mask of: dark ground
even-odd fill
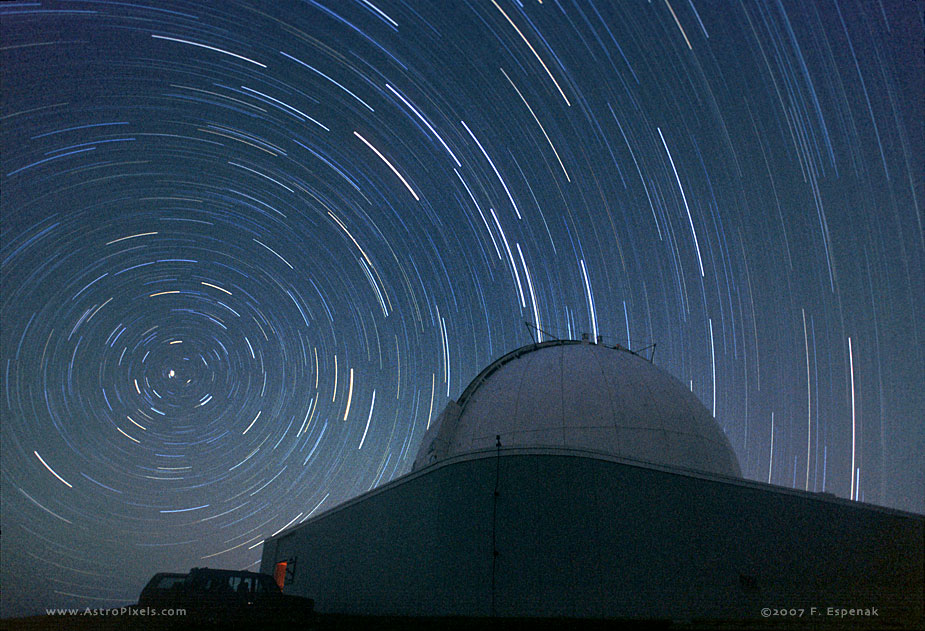
[[[77,615],[65,616],[37,616],[25,618],[0,620],[0,631],[140,631],[216,629],[240,631],[255,629],[281,628],[287,631],[350,631],[354,630],[387,631],[558,631],[572,630],[587,631],[607,631],[621,629],[645,631],[654,630],[721,630],[772,631],[814,629],[833,630],[847,628],[857,631],[864,629],[904,629],[909,627],[879,624],[869,626],[866,621],[857,620],[836,622],[804,622],[797,620],[775,621],[758,620],[750,621],[593,620],[557,619],[426,618],[368,617],[330,615],[316,615],[302,623],[244,625],[237,623],[208,626],[176,618],[169,620],[127,616],[105,617]]]

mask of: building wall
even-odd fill
[[[542,453],[505,452],[460,458],[416,472],[319,516],[265,543],[261,571],[271,573],[277,560],[296,559],[296,572],[284,591],[314,597],[318,611],[386,615],[626,617],[682,619],[759,619],[762,607],[804,608],[825,620],[828,608],[878,608],[877,624],[922,623],[925,520],[920,516],[755,483],[681,474],[595,458],[546,451]]]

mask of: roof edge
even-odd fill
[[[652,470],[663,473],[791,496],[893,515],[898,517],[925,520],[925,515],[900,509],[847,499],[828,492],[811,492],[749,479],[733,477],[710,472],[669,466],[638,460],[617,457],[606,453],[572,448],[544,447],[505,447],[469,452],[438,461],[398,477],[381,486],[344,501],[313,517],[290,527],[264,540],[264,545],[268,542],[287,537],[303,527],[341,511],[370,498],[440,469],[467,461],[503,457],[532,456],[552,456],[582,458],[607,462],[614,464]]]

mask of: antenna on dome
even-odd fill
[[[633,352],[641,356],[641,352],[651,349],[651,353],[649,354],[648,361],[652,364],[654,359],[654,354],[656,347],[657,343],[652,343],[652,344],[636,351]]]
[[[645,359],[651,363],[653,363],[656,342],[637,350],[634,350],[628,346],[625,346],[619,342],[614,342],[611,344],[604,342],[604,336],[598,335],[596,340],[596,344],[603,347],[615,350],[619,350],[627,352]],[[592,343],[588,333],[582,333],[582,341],[586,343]],[[643,353],[651,348],[651,351],[647,358]]]
[[[529,321],[524,320],[525,325],[529,331],[534,344],[542,342],[544,335],[547,339],[554,340],[561,340],[562,338],[555,334],[547,331]],[[536,332],[537,336],[534,332]]]

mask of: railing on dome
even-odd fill
[[[532,344],[521,347],[506,354],[495,360],[479,373],[469,384],[457,400],[457,404],[462,408],[466,406],[466,401],[471,395],[484,381],[505,364],[517,359],[523,355],[539,349],[554,346],[574,345],[590,343],[587,334],[583,334],[583,340],[560,339],[536,326],[529,321],[525,321],[525,325],[530,329],[535,330],[553,339],[540,342],[536,341]],[[634,351],[619,344],[610,345],[604,344],[602,336],[598,336],[597,345],[608,349],[617,350],[631,354],[651,363],[656,345],[654,343],[638,351]],[[652,354],[647,358],[639,353],[652,348]]]
[[[596,344],[611,349],[625,351],[645,359],[651,363],[654,358],[654,352],[657,344],[653,343],[635,351],[617,342],[610,344],[604,344],[604,336],[598,335]],[[534,332],[537,332],[553,340],[559,340],[566,341],[557,334],[543,329],[529,321],[524,320],[524,323],[530,333],[531,338],[535,344],[538,343]],[[590,341],[587,333],[582,333],[582,342]],[[650,349],[652,351],[648,358],[641,354]]]
[[[469,384],[457,400],[459,406],[464,408],[467,399],[485,380],[500,368],[506,364],[530,352],[547,347],[565,345],[581,344],[581,341],[573,340],[561,340],[555,339],[521,347],[510,352],[495,360],[479,373]]]

